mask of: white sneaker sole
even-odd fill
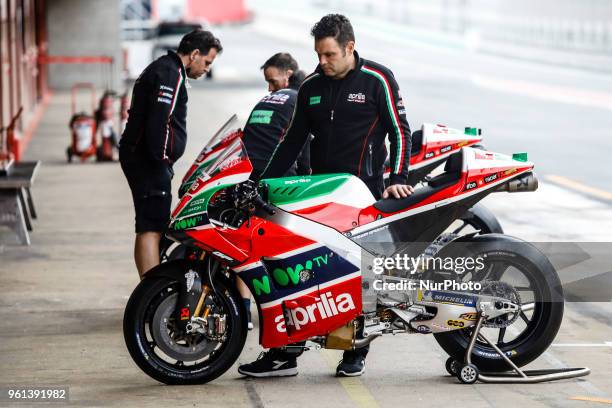
[[[338,371],[336,374],[336,376],[341,377],[354,377],[361,376],[365,371],[365,367],[359,372],[346,372],[342,370]]]
[[[266,372],[259,372],[261,373],[253,372],[249,372],[238,368],[238,372],[243,375],[260,378],[267,377],[278,377],[295,376],[299,373],[297,367],[293,367],[295,368],[291,368]]]

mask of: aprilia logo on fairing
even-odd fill
[[[294,326],[295,330],[300,330],[305,325],[316,322],[320,319],[326,319],[351,310],[355,309],[354,303],[350,294],[346,293],[339,294],[334,300],[331,292],[327,292],[317,299],[316,303],[303,307],[299,307],[287,310],[287,317],[280,315],[275,318],[276,328],[278,332],[286,332],[286,328],[285,321],[289,325]]]
[[[303,183],[308,183],[312,180],[309,178],[299,178],[301,179],[290,180],[284,181],[284,184],[288,184]]]

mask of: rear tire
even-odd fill
[[[534,287],[533,312],[531,318],[526,322],[527,314],[523,313],[520,318],[526,326],[523,332],[519,333],[516,338],[506,343],[497,341],[498,347],[519,367],[526,365],[540,356],[547,349],[554,339],[561,325],[564,309],[563,294],[559,278],[553,266],[543,253],[529,243],[504,235],[490,234],[471,238],[469,242],[453,242],[440,251],[440,257],[452,256],[475,257],[486,255],[487,262],[493,265],[504,263],[512,265],[511,267],[524,273],[530,287]],[[464,361],[472,328],[434,334],[435,338],[442,348],[453,358],[459,361]],[[478,341],[475,345],[471,360],[482,372],[497,372],[506,371],[510,369],[503,359],[488,344]],[[517,320],[507,328],[518,327]],[[493,267],[491,271],[496,273],[500,270]],[[461,253],[455,245],[456,244],[461,245]]]
[[[172,302],[170,298],[178,293],[178,281],[165,277],[156,277],[146,278],[136,287],[129,300],[125,310],[123,325],[124,337],[129,352],[136,364],[149,376],[163,383],[173,385],[202,384],[213,380],[223,374],[234,364],[241,352],[245,343],[247,332],[246,325],[247,319],[242,303],[241,299],[234,285],[223,275],[219,275],[214,284],[215,291],[212,299],[226,317],[226,340],[217,343],[214,349],[208,355],[200,356],[195,361],[174,361],[164,353],[158,344],[165,336],[154,335],[156,329],[152,320],[158,316],[158,310]],[[188,357],[190,351],[199,347],[202,342],[204,348],[216,343],[202,337],[199,343],[182,347],[181,353]],[[172,331],[167,324],[162,330]],[[175,340],[172,346],[176,347],[180,343]]]
[[[503,229],[495,215],[481,203],[478,203],[466,211],[463,215],[447,228],[446,233],[462,236],[470,233],[476,231],[481,235],[495,233],[500,234],[504,233]]]

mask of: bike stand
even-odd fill
[[[468,384],[472,384],[478,381],[485,383],[535,383],[581,377],[590,374],[590,368],[569,368],[538,370],[522,370],[515,365],[506,354],[480,332],[485,318],[484,314],[480,313],[477,323],[471,337],[465,356],[465,363],[449,358],[446,363],[447,370],[451,375],[455,375],[462,383]],[[514,371],[498,373],[480,373],[478,369],[471,361],[471,357],[477,338],[485,342],[495,350]]]

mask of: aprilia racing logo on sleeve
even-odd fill
[[[164,85],[160,85],[158,95],[157,102],[165,103],[170,105],[172,104],[174,88],[169,87]]]
[[[285,321],[289,326],[294,326],[295,330],[299,330],[304,326],[325,319],[356,309],[351,295],[347,293],[340,294],[334,299],[330,291],[317,298],[317,302],[306,306],[287,310],[287,316],[279,315],[275,318],[276,328],[278,332],[286,332],[286,328]]]

